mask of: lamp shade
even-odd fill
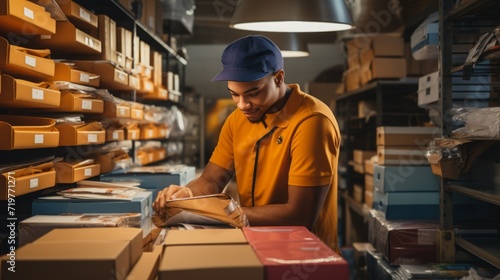
[[[280,49],[283,57],[285,58],[300,57],[304,57],[309,55],[308,47],[306,42],[301,38],[299,34],[295,33],[268,33],[262,34],[272,40]]]
[[[258,31],[279,32],[322,32],[347,30],[353,28],[353,22],[349,11],[344,0],[239,0],[231,22],[230,26],[237,29]]]

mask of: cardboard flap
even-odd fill
[[[51,49],[32,49],[18,46],[12,45],[10,46],[15,50],[19,51],[24,52],[31,55],[44,58],[50,58],[51,51],[49,50]]]
[[[24,126],[31,129],[32,128],[43,128],[45,129],[50,128],[54,128],[55,126],[55,122],[54,120],[50,118],[36,117],[20,116],[10,115],[0,115],[0,122],[5,122],[11,125],[12,126]]]

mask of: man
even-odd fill
[[[340,134],[336,120],[329,108],[319,100],[301,91],[297,84],[284,84],[283,58],[279,49],[271,40],[263,36],[255,35],[241,38],[228,45],[222,56],[223,70],[214,77],[211,81],[227,81],[227,87],[237,108],[225,121],[216,147],[201,176],[188,183],[186,187],[170,186],[159,193],[154,205],[155,212],[162,213],[166,201],[171,199],[217,193],[221,192],[235,174],[241,206],[251,226],[266,225],[299,225],[306,226],[331,247],[338,251],[337,234],[337,174],[340,140]]]

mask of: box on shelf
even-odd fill
[[[67,21],[57,21],[56,27],[57,31],[54,35],[38,35],[29,40],[30,45],[39,48],[49,48],[53,53],[60,57],[63,55],[84,55],[101,53],[102,49],[102,44],[100,40],[78,29],[71,23]]]
[[[60,134],[55,125],[55,120],[48,118],[5,115],[0,115],[0,134],[4,136],[0,142],[0,150],[24,149],[39,148],[57,147],[59,143]]]
[[[365,189],[364,194],[364,205],[366,205],[370,210],[373,206],[373,195],[374,191],[372,191]]]
[[[6,200],[13,195],[16,197],[29,193],[55,186],[56,180],[56,173],[51,162],[38,165],[17,169],[2,173],[0,176],[0,200]]]
[[[411,192],[389,192],[383,193],[374,189],[373,198],[373,208],[382,212],[387,220],[437,220],[439,217],[439,191]]]
[[[122,102],[118,103],[112,101],[106,100],[104,102],[104,110],[102,116],[102,117],[111,118],[130,118],[131,116],[131,109],[130,105],[126,102]]]
[[[110,90],[129,90],[133,89],[129,86],[129,76],[126,72],[121,70],[114,62],[106,61],[108,60],[92,61],[79,60],[77,61],[73,61],[77,67],[87,72],[94,73],[100,76],[100,87],[109,89]]]
[[[59,146],[71,146],[84,145],[103,144],[105,141],[105,130],[100,122],[94,121],[87,123],[60,123],[56,124],[56,127],[59,131]]]
[[[371,50],[374,57],[404,57],[404,41],[403,37],[398,36],[386,35],[379,35],[371,37],[365,37],[369,43],[364,45],[360,51],[361,54],[366,50]]]
[[[427,159],[425,154],[426,150],[425,147],[405,146],[377,146],[377,150],[378,164],[381,165],[428,165],[429,163]]]
[[[439,27],[438,16],[437,12],[436,12],[423,21],[414,31],[410,39],[410,44],[413,56],[416,60],[437,59],[439,52],[438,46],[439,42]]]
[[[81,6],[77,3],[73,1],[69,0],[56,0],[61,10],[65,15],[71,23],[72,23],[78,28],[90,34],[94,34],[97,32],[98,24],[98,18],[95,14]]]
[[[381,126],[377,128],[377,137],[376,142],[377,146],[410,146],[424,148],[428,145],[431,140],[435,138],[439,130],[437,127],[421,127],[415,126],[411,127],[391,126]]]
[[[354,200],[355,201],[361,204],[365,201],[363,201],[364,197],[364,187],[361,185],[357,184],[353,184],[353,192],[352,196]]]
[[[98,99],[91,95],[83,93],[75,93],[68,91],[63,90],[61,93],[61,105],[57,108],[45,109],[41,111],[54,111],[67,112],[90,113],[102,113],[104,109],[104,103],[102,99]]]
[[[205,278],[206,279],[231,280],[231,279],[250,280],[264,280],[264,268],[250,246],[245,244],[224,244],[222,245],[198,245],[176,246],[166,246],[163,255],[160,265],[158,275],[159,279],[179,279],[192,280]]]
[[[132,159],[128,153],[122,149],[118,149],[103,153],[88,155],[92,158],[98,163],[101,165],[100,174],[108,173],[120,168],[122,169],[130,167],[132,163]]]
[[[364,150],[355,149],[354,151],[353,149],[353,161],[356,163],[362,164],[364,165],[365,160],[367,160],[376,155],[377,153],[376,151]]]
[[[50,13],[46,11],[44,7],[29,1],[9,0],[5,0],[0,3],[0,30],[4,32],[10,32],[20,34],[25,34],[28,30],[30,35],[53,34],[56,32],[56,21],[51,17]]]
[[[420,166],[412,165],[385,166],[376,164],[374,167],[373,183],[376,190],[383,193],[387,192],[426,191],[439,191],[440,187],[440,182],[439,177],[433,174],[430,166],[426,165]]]
[[[392,264],[417,264],[428,263],[437,261],[436,244],[437,229],[439,228],[439,221],[409,221],[401,220],[393,221],[386,219],[381,211],[371,210],[368,219],[368,235],[370,243]]]
[[[135,75],[130,74],[129,77],[129,85],[131,88],[137,90],[135,91],[140,91],[141,89],[141,81],[139,77]],[[138,92],[139,94],[141,93],[139,92]]]
[[[80,70],[75,68],[68,64],[61,62],[56,62],[55,67],[55,71],[54,76],[50,81],[65,81],[77,84],[94,87],[99,87],[99,81],[100,79],[98,75]]]
[[[73,183],[89,178],[97,176],[100,174],[100,164],[94,163],[82,165],[81,162],[74,163],[64,162],[57,162],[53,165],[56,172],[56,183]]]
[[[365,187],[365,191],[369,191],[373,192],[374,190],[374,175],[365,173],[364,179]]]
[[[360,72],[361,84],[365,84],[370,81],[374,79],[397,79],[406,77],[406,62],[404,58],[389,58],[375,57],[368,64],[360,66]]]
[[[50,89],[45,87],[45,83],[34,83],[20,79],[16,79],[6,74],[1,74],[1,82],[0,105],[1,107],[16,108],[57,108],[61,102],[61,93],[57,90]]]
[[[31,49],[12,45],[4,38],[0,36],[0,70],[6,74],[10,74],[19,78],[29,77],[29,81],[43,81],[54,76],[55,68],[55,61],[49,58],[51,53],[49,49]]]

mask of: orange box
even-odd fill
[[[65,81],[83,85],[95,87],[99,87],[99,79],[100,81],[99,75],[94,74],[83,71],[76,69],[65,63],[59,62],[55,62],[55,73],[52,81]]]
[[[32,2],[23,0],[5,0],[0,2],[0,30],[17,34],[21,36],[26,35],[54,34],[56,31],[56,21],[51,17],[50,13],[46,12],[45,8]]]
[[[0,115],[0,135],[2,135],[2,141],[0,141],[0,150],[25,149],[38,148],[57,147],[59,144],[59,131],[56,129],[54,120],[49,118],[31,117],[8,115]]]
[[[49,165],[45,164],[41,164],[36,166],[18,169],[2,173],[0,177],[0,200],[6,200],[13,195],[16,197],[29,193],[55,186],[56,173],[51,162]],[[37,169],[42,172],[37,173],[33,173],[29,171],[33,169]]]
[[[167,136],[167,130],[168,128],[166,124],[156,124],[157,130],[157,137],[160,138],[166,138]]]
[[[145,94],[149,94],[154,92],[154,89],[155,87],[152,81],[148,78],[141,78],[140,81],[140,93]]]
[[[104,109],[104,101],[100,99],[95,98],[88,94],[78,93],[74,93],[66,91],[61,92],[61,103],[60,107],[55,109],[54,111],[74,112],[87,113],[102,113]]]
[[[129,86],[133,89],[137,90],[138,92],[141,88],[141,83],[139,78],[133,75],[129,75]]]
[[[119,150],[114,150],[107,153],[101,154],[95,154],[90,156],[95,160],[95,162],[100,164],[101,168],[100,169],[100,173],[102,174],[110,172],[114,170],[116,166],[129,166],[132,162],[131,158],[128,153],[121,149],[117,149]]]
[[[9,44],[9,42],[4,38],[0,36],[0,69],[6,73],[23,77],[30,77],[31,80],[43,81],[54,76],[55,68],[55,63],[52,59],[48,58],[50,55],[50,49],[33,49],[25,48]]]
[[[61,93],[57,90],[52,90],[42,86],[47,83],[36,84],[22,79],[16,79],[11,76],[2,73],[1,80],[0,107],[17,108],[56,108],[60,105],[61,99]]]
[[[80,165],[80,162],[73,163],[63,162],[57,162],[53,165],[56,172],[56,183],[74,183],[78,181],[97,176],[100,174],[100,164],[96,163],[84,165]]]
[[[97,54],[101,53],[101,41],[75,27],[72,23],[65,21],[58,21],[56,26],[57,30],[56,34],[52,35],[42,35],[36,36],[30,39],[30,43],[34,46],[42,47],[51,49],[54,53],[61,54],[88,55],[86,54]]]
[[[131,116],[131,110],[130,105],[129,105],[125,102],[118,104],[112,101],[105,100],[104,103],[104,110],[102,115],[103,117],[116,118],[130,118]]]
[[[142,120],[144,119],[144,105],[136,102],[131,102],[131,119]]]
[[[125,139],[125,133],[124,128],[123,128],[110,127],[106,129],[106,141],[121,141]]]
[[[142,140],[148,139],[152,139],[157,138],[157,129],[154,123],[146,123],[144,124],[139,124],[140,130],[140,139],[144,139]]]
[[[105,130],[99,122],[95,121],[88,123],[61,123],[56,125],[56,128],[60,131],[59,145],[62,146],[88,145],[105,143]]]
[[[106,88],[112,90],[129,90],[133,89],[129,85],[129,81],[128,74],[115,66],[112,62],[106,61],[91,61],[77,60],[79,61],[74,61],[75,65],[82,70],[97,74],[100,76],[100,87]]]
[[[126,140],[137,140],[140,138],[141,132],[137,122],[132,122],[128,124],[125,129],[126,136]]]
[[[168,90],[162,86],[155,86],[153,92],[149,92],[148,94],[144,96],[145,99],[160,100],[168,100]]]
[[[68,19],[71,22],[78,28],[83,30],[87,30],[96,32],[98,27],[98,19],[97,15],[96,15],[73,1],[63,0],[56,0],[60,7],[62,11]]]

